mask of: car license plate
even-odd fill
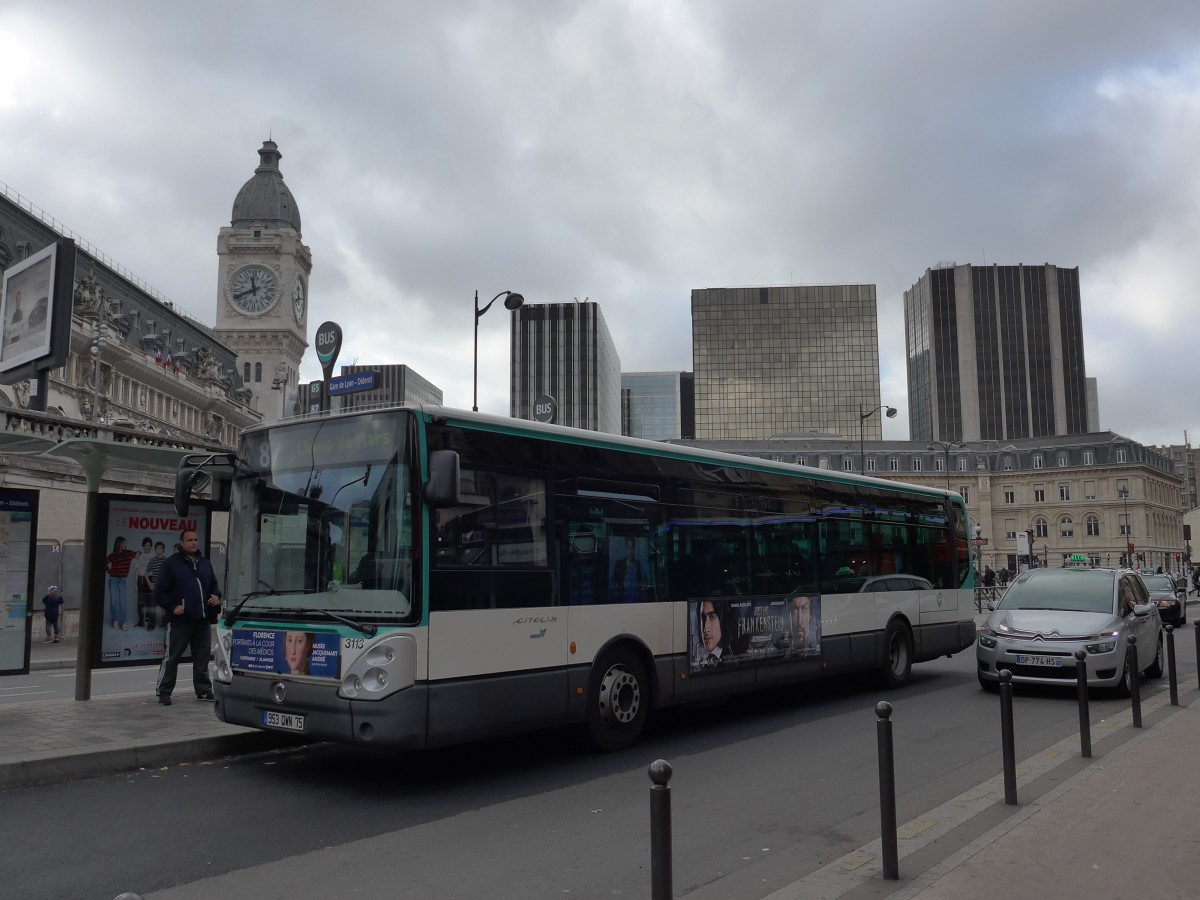
[[[1019,665],[1049,667],[1062,667],[1062,657],[1042,655],[1016,655],[1016,663]]]
[[[303,732],[305,727],[305,719],[303,715],[283,713],[274,711],[263,711],[264,725],[268,727],[299,732]]]

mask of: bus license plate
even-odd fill
[[[1062,667],[1062,661],[1061,657],[1041,655],[1018,655],[1015,662],[1019,665],[1047,667],[1054,667],[1058,668]]]
[[[303,733],[305,726],[305,719],[303,715],[283,713],[274,711],[264,711],[264,726]]]

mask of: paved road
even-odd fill
[[[108,898],[130,888],[163,900],[224,896],[289,897],[370,896],[440,898],[495,898],[648,896],[648,763],[659,756],[672,761],[676,893],[700,900],[757,900],[819,870],[879,837],[875,702],[885,696],[894,704],[900,822],[907,822],[995,777],[1000,770],[998,700],[975,685],[972,653],[917,667],[913,684],[887,695],[857,679],[811,684],[705,709],[673,710],[659,717],[641,745],[604,757],[565,744],[563,731],[424,754],[397,755],[326,746],[3,793],[0,842],[30,850],[7,858],[5,883],[12,896]],[[1018,759],[1031,758],[1073,735],[1078,720],[1071,693],[1021,692],[1016,699]],[[1119,700],[1097,697],[1091,714],[1098,725],[1126,708]],[[47,866],[36,850],[55,846],[55,865]],[[64,849],[63,822],[80,838]],[[1180,663],[1194,678],[1194,656]]]

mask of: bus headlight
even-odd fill
[[[378,700],[411,686],[416,682],[416,642],[410,635],[401,633],[388,635],[367,647],[363,653],[349,665],[344,674],[339,694],[345,699]]]
[[[231,657],[232,637],[232,631],[218,631],[218,639],[214,648],[211,670],[211,677],[223,683],[232,683]]]

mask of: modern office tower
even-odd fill
[[[654,440],[668,440],[694,437],[695,424],[694,407],[694,382],[691,372],[637,372],[621,374],[621,398],[622,434]]]
[[[620,360],[599,306],[595,301],[584,301],[523,305],[512,313],[510,403],[510,416],[534,420],[534,401],[543,396],[552,397],[558,409],[553,424],[621,434],[621,389]]]
[[[1078,268],[1064,269],[1050,264],[979,267],[949,263],[927,271],[904,295],[910,426],[912,440],[1001,440],[1088,433],[1089,423]]]
[[[783,434],[834,433],[857,438],[861,431],[867,440],[881,439],[878,339],[875,284],[826,285],[695,289],[691,293],[696,427],[697,439],[754,439]]]
[[[383,365],[341,365],[341,376],[365,372],[375,372],[375,388],[343,394],[331,398],[331,407],[343,409],[360,408],[394,404],[415,403],[441,405],[443,401],[442,390],[407,366],[402,364]]]
[[[1096,377],[1088,377],[1086,381],[1087,423],[1086,433],[1095,433],[1100,431],[1099,416],[1098,383]]]

